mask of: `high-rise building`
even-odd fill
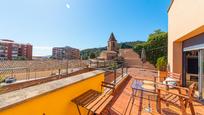
[[[3,60],[8,60],[19,59],[23,58],[25,59],[32,60],[32,45],[30,44],[21,44],[17,43],[12,40],[5,39],[1,39],[0,42],[0,59]]]
[[[52,51],[52,57],[55,59],[80,59],[80,50],[78,49],[67,46],[65,47],[54,47]]]

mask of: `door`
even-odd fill
[[[184,77],[183,79],[185,84],[184,85],[184,86],[189,87],[192,83],[196,83],[197,84],[196,90],[195,94],[196,92],[196,97],[200,97],[199,85],[200,83],[199,84],[200,80],[199,78],[200,74],[199,75],[200,71],[200,62],[199,64],[200,60],[200,51],[198,50],[191,50],[193,51],[188,51],[184,52],[184,71],[183,73]]]
[[[199,61],[199,97],[202,99],[204,99],[204,49],[202,49],[201,51],[200,49],[199,58],[200,58]]]

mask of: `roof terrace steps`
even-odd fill
[[[137,54],[137,53],[132,50],[134,49],[122,49],[120,50],[120,54],[123,58],[124,56],[125,61],[127,62],[128,66],[135,67],[142,67],[151,69],[155,69],[154,65],[150,64],[149,62],[143,63],[142,62],[140,58],[139,54]]]

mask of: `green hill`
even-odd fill
[[[101,47],[99,48],[92,48],[81,50],[80,54],[81,54],[82,59],[86,59],[98,57],[103,50],[107,50],[107,47]],[[130,42],[126,42],[118,43],[118,47],[122,49],[127,48],[134,48],[135,45],[136,47],[136,45],[144,43],[144,41],[134,41]]]

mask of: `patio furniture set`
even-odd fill
[[[142,94],[140,95],[142,98],[144,93],[147,97],[148,101],[148,106],[144,108],[145,111],[150,113],[152,112],[152,108],[150,103],[152,98],[155,99],[156,103],[156,109],[158,113],[162,114],[161,103],[167,104],[165,105],[167,106],[172,105],[179,108],[182,114],[182,115],[186,115],[187,114],[186,109],[189,105],[191,112],[192,115],[195,115],[195,111],[193,105],[193,101],[195,90],[195,88],[196,84],[194,83],[188,88],[180,87],[181,83],[180,78],[181,74],[172,73],[168,73],[168,76],[164,82],[150,81],[138,79],[134,79],[131,85],[132,91],[132,95],[133,101],[137,93]],[[76,104],[80,115],[82,115],[80,111],[79,106],[86,108],[88,111],[88,115],[91,113],[96,114],[102,114],[102,112],[111,101],[113,97],[113,93],[115,89],[115,84],[103,82],[101,83],[102,91],[104,87],[110,89],[107,91],[102,93],[94,90],[90,90],[84,93],[72,100],[72,102]],[[176,89],[177,92],[173,92],[169,89]],[[111,114],[109,111],[108,109],[108,113]]]

